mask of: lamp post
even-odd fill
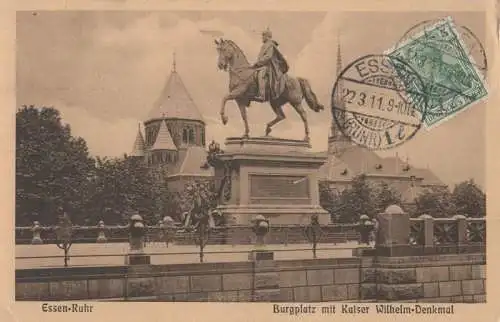
[[[160,223],[160,228],[162,236],[163,241],[165,242],[167,247],[168,247],[169,243],[173,238],[174,237],[170,234],[173,233],[174,224],[174,220],[169,216],[165,216],[161,222]]]

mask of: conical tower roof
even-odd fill
[[[153,146],[152,147],[152,151],[163,150],[177,150],[169,131],[166,125],[165,121],[162,121],[160,125],[160,126],[156,140]]]
[[[204,121],[199,111],[187,90],[182,80],[176,70],[175,56],[174,59],[172,71],[159,97],[148,116],[148,120],[161,119],[164,117],[168,119],[182,119]]]
[[[145,146],[144,138],[143,137],[140,128],[140,124],[139,127],[135,141],[133,147],[132,151],[130,154],[130,156],[135,157],[142,157],[144,156]]]

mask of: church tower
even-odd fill
[[[145,154],[146,162],[150,165],[166,165],[175,164],[180,160],[182,160],[187,149],[191,147],[205,148],[205,123],[194,102],[188,92],[181,78],[176,69],[175,53],[173,59],[172,69],[160,95],[144,123],[145,129]]]
[[[338,125],[332,116],[332,121],[330,133],[328,140],[328,152],[336,155],[341,154],[353,144],[349,138],[344,135],[342,131],[338,127]],[[337,85],[336,97],[332,98],[335,102],[337,119],[341,125],[343,122],[343,118],[339,115],[339,111],[343,111],[342,92],[342,83],[340,80]],[[341,51],[340,36],[338,37],[337,58],[336,70],[337,80],[342,70],[342,62]]]
[[[173,141],[169,131],[166,125],[165,121],[161,121],[157,136],[155,142],[151,148],[150,153],[151,161],[149,162],[153,165],[176,164],[178,156],[177,153],[178,150]]]
[[[132,151],[129,155],[130,157],[139,158],[144,158],[145,154],[145,144],[143,136],[140,127],[140,122],[137,135],[133,146]]]

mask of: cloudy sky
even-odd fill
[[[260,47],[260,31],[269,26],[291,66],[291,74],[309,79],[320,100],[327,106],[336,75],[336,54],[339,35],[344,66],[358,57],[368,54],[381,53],[395,44],[407,30],[421,21],[443,17],[442,13],[366,12],[351,13],[301,12],[146,12],[92,11],[70,12],[19,12],[17,18],[17,107],[24,105],[54,106],[62,112],[64,120],[70,124],[74,134],[85,138],[92,154],[103,156],[117,156],[130,151],[137,131],[137,123],[144,121],[154,102],[157,98],[171,70],[173,52],[176,51],[177,69],[207,123],[207,139],[223,142],[225,137],[241,135],[242,125],[238,110],[233,102],[226,104],[230,123],[223,127],[218,118],[220,100],[227,90],[228,75],[216,69],[216,52],[213,41],[214,35],[221,34],[237,43],[253,63]],[[446,183],[452,184],[472,177],[483,186],[485,182],[485,103],[479,103],[431,131],[422,130],[415,138],[396,149],[380,153],[385,156],[398,154],[418,167],[429,166]],[[308,111],[314,151],[326,149],[331,117],[329,110],[319,114]],[[273,135],[282,137],[302,139],[303,135],[302,123],[291,107],[285,108],[287,119],[276,126]],[[268,106],[254,103],[248,112],[252,135],[264,135],[264,124],[275,117]],[[485,36],[484,17],[479,13],[461,13],[451,14],[457,24],[465,25],[474,32],[483,43]]]

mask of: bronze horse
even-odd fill
[[[230,79],[229,84],[229,93],[223,97],[220,113],[223,124],[227,124],[228,119],[225,113],[225,106],[227,101],[231,100],[235,100],[238,105],[244,124],[245,130],[243,137],[249,138],[249,130],[246,110],[252,101],[256,101],[257,87],[256,70],[252,68],[243,52],[233,41],[220,39],[215,41],[218,53],[218,68],[229,72]],[[281,106],[289,102],[300,116],[303,122],[305,131],[305,141],[309,142],[309,128],[306,113],[301,103],[304,98],[307,104],[313,111],[319,112],[325,108],[320,104],[315,94],[312,90],[308,80],[301,78],[295,78],[286,74],[284,76],[284,89],[278,98],[269,100],[271,106],[277,117],[268,123],[265,132],[268,136],[275,125],[286,118]]]

